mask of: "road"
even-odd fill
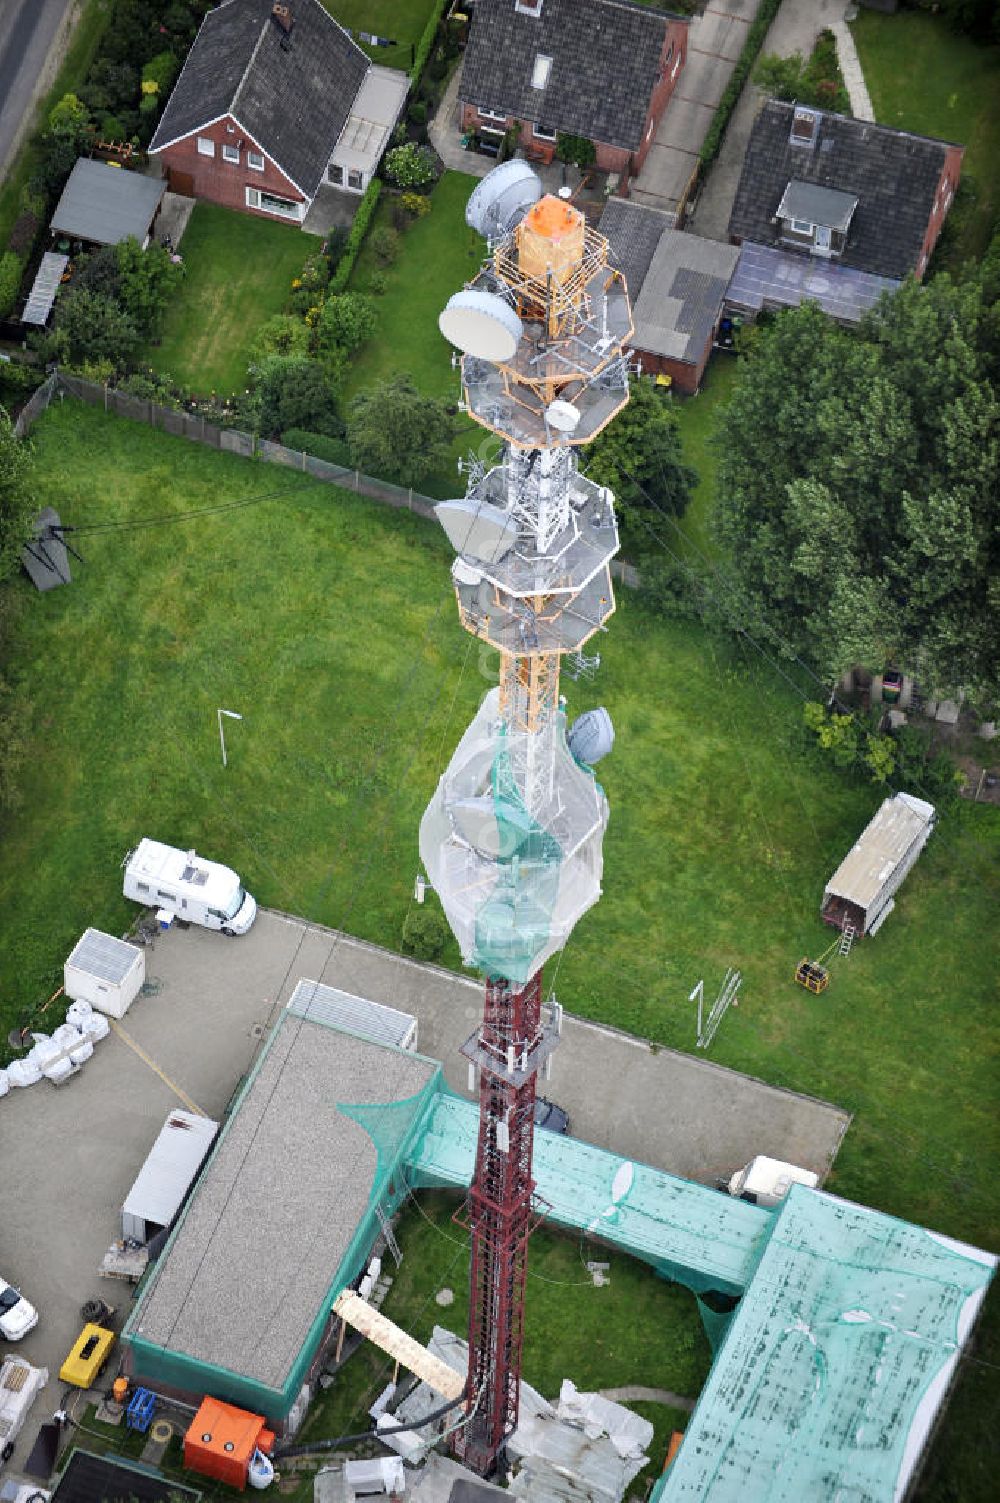
[[[76,0],[0,0],[0,175],[6,172],[10,160],[19,146],[23,129],[30,121],[31,111],[37,92],[49,85],[54,68],[56,38],[64,34],[63,23]]]

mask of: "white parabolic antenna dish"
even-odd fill
[[[572,433],[581,421],[581,411],[571,403],[557,398],[546,409],[545,416],[550,428],[561,433]]]
[[[507,362],[512,358],[523,335],[523,327],[520,319],[502,298],[495,294],[473,289],[465,289],[451,297],[439,317],[439,328],[446,339],[464,353],[495,363]]]
[[[469,226],[489,239],[495,239],[509,232],[522,219],[529,209],[542,195],[542,186],[538,177],[524,160],[511,160],[493,169],[477,186],[471,195],[466,208],[466,221]]]

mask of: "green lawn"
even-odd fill
[[[321,0],[325,7],[344,27],[354,32],[360,29],[372,34],[391,39],[398,45],[386,48],[375,48],[367,44],[359,43],[374,61],[385,66],[408,71],[412,63],[413,47],[420,39],[434,9],[435,0]]]
[[[878,122],[965,145],[963,172],[974,178],[979,190],[979,202],[964,231],[961,250],[968,257],[981,256],[1000,210],[1000,46],[989,47],[952,32],[944,19],[922,10],[886,15],[863,9],[851,27]]]
[[[308,255],[317,248],[317,242],[294,227],[198,201],[180,246],[186,269],[186,279],[172,307],[167,312],[160,341],[145,351],[145,358],[155,370],[169,375],[193,393],[229,395],[245,388],[249,353],[256,331],[264,321],[280,311]]]
[[[717,454],[713,441],[719,412],[728,401],[736,380],[738,366],[735,357],[716,352],[710,359],[700,390],[694,397],[675,397],[684,459],[698,472],[699,481],[679,526],[689,541],[684,544],[665,520],[662,525],[669,546],[686,559],[697,563],[700,555],[715,559],[720,553],[712,535],[710,514],[713,502]]]
[[[26,1006],[58,985],[63,959],[86,924],[120,932],[128,919],[117,866],[126,847],[143,833],[196,847],[237,867],[260,900],[395,947],[413,888],[420,812],[496,668],[459,629],[448,577],[451,550],[433,525],[279,470],[213,453],[69,402],[51,409],[35,429],[43,502],[76,526],[165,515],[281,491],[275,499],[173,525],[83,537],[74,586],[39,597],[22,581],[12,585],[7,671],[28,711],[23,810],[0,823],[0,1039]],[[805,744],[792,689],[748,647],[722,646],[691,626],[659,622],[625,591],[601,648],[603,667],[595,686],[565,684],[571,714],[603,701],[616,721],[616,749],[600,770],[613,812],[605,846],[604,894],[549,972],[566,1007],[660,1042],[693,1051],[696,1020],[687,996],[700,976],[712,996],[729,964],[744,970],[743,992],[711,1049],[716,1061],[839,1103],[856,1113],[831,1182],[836,1191],[987,1247],[1000,1241],[995,1059],[1000,820],[996,810],[965,805],[935,835],[877,940],[861,942],[820,1000],[790,983],[796,961],[829,943],[817,911],[824,883],[880,801],[877,789],[847,781]],[[949,1466],[975,1468],[987,1452],[985,1399],[956,1404],[941,1454]],[[219,765],[215,709],[220,703],[241,711],[227,773]],[[979,1355],[1000,1361],[995,1320],[980,1339]],[[966,1479],[962,1500],[987,1496]]]

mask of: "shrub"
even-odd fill
[[[403,194],[400,201],[407,213],[416,219],[421,219],[432,212],[432,201],[427,195],[411,192]]]
[[[388,284],[388,280],[385,274],[379,271],[375,271],[370,274],[367,290],[370,296],[383,296],[387,290]]]
[[[308,354],[309,331],[302,319],[282,314],[271,316],[260,328],[251,346],[250,361],[251,366],[258,366],[271,355],[289,356],[304,356]]]
[[[445,465],[454,432],[454,420],[445,404],[420,392],[409,376],[403,375],[357,394],[349,406],[347,435],[354,467],[408,486],[416,485]]]
[[[399,244],[399,232],[389,226],[383,226],[373,232],[371,239],[371,250],[377,262],[384,267],[392,264],[398,256]]]
[[[290,428],[302,428],[318,432],[335,430],[339,422],[335,409],[334,393],[325,370],[318,362],[301,356],[284,356],[272,355],[263,361],[258,373],[261,405],[260,424],[262,434],[272,435]]]
[[[410,78],[415,83],[421,78],[434,44],[440,22],[448,4],[448,0],[435,0],[434,4],[416,49],[413,66],[410,71]]]
[[[558,132],[556,153],[560,160],[569,163],[574,163],[582,169],[594,163],[596,156],[596,150],[592,141],[582,136]]]
[[[443,913],[438,905],[427,900],[423,905],[411,906],[405,918],[402,930],[402,951],[424,961],[434,961],[441,956],[450,936],[450,930]]]
[[[314,433],[304,429],[286,429],[282,434],[282,443],[289,447],[330,463],[346,468],[351,468],[349,451],[343,438]]]
[[[332,293],[341,292],[345,289],[363,240],[369,226],[380,196],[382,184],[378,179],[373,179],[363,197],[336,268],[329,285]]]
[[[429,77],[436,82],[441,82],[446,78],[448,71],[448,61],[442,52],[438,51],[434,55],[429,63],[428,72]]]
[[[161,101],[165,99],[176,79],[179,69],[179,61],[172,51],[163,51],[151,58],[142,68],[141,77],[142,84],[152,83],[156,86],[151,92],[158,95]]]
[[[62,297],[56,306],[55,325],[50,343],[52,355],[61,362],[79,366],[85,361],[106,362],[113,368],[124,367],[140,342],[135,322],[110,298],[81,287]]]
[[[6,317],[13,308],[19,292],[22,274],[22,262],[14,250],[7,250],[0,258],[0,317]]]
[[[428,109],[426,101],[419,99],[411,101],[407,112],[409,120],[415,124],[421,125],[426,124],[428,116]]]
[[[434,160],[427,149],[411,143],[407,143],[394,148],[387,153],[384,162],[384,170],[387,178],[401,188],[417,188],[429,186],[434,180],[436,174]]]
[[[351,355],[374,334],[378,321],[378,313],[370,299],[361,294],[350,292],[330,296],[321,309],[317,325],[317,340],[320,348],[337,348]]]

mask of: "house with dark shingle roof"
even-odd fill
[[[730,239],[735,243],[767,247],[793,257],[809,257],[826,264],[830,276],[835,277],[838,266],[896,282],[911,274],[922,279],[959,181],[964,147],[857,119],[770,99],[764,104],[753,127],[729,224]]]
[[[406,98],[408,82],[404,74],[374,65],[318,0],[225,0],[206,14],[151,142],[150,153],[160,155],[172,190],[269,217],[302,222],[322,183],[361,195],[375,171]]]
[[[622,191],[642,165],[685,63],[688,34],[688,19],[623,0],[476,0],[459,87],[462,130],[499,143],[508,129],[519,128],[519,144],[529,158],[548,163],[554,158],[559,134],[577,135],[594,143],[598,168],[621,174]]]

